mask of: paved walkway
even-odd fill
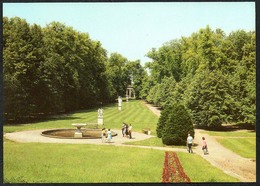
[[[196,129],[194,142],[200,145],[193,148],[194,153],[199,155],[215,166],[222,170],[226,173],[237,178],[243,182],[256,182],[256,162],[254,162],[249,159],[244,158],[223,147],[221,144],[219,144],[215,138],[206,134],[202,134],[203,130]],[[146,146],[126,145],[122,143],[132,141],[137,141],[147,139],[154,136],[141,133],[137,132],[133,132],[133,139],[129,139],[125,137],[122,137],[121,130],[110,129],[119,135],[114,136],[111,143],[102,143],[100,139],[64,139],[45,137],[41,135],[41,131],[49,130],[47,129],[40,129],[42,130],[20,131],[22,132],[6,133],[4,136],[8,139],[19,142],[26,142],[49,143],[66,143],[70,144],[74,143],[81,144],[111,145],[118,146],[124,146],[138,148],[144,148],[160,150],[169,151],[176,151],[187,152],[186,149],[181,148],[159,147]],[[201,149],[200,143],[202,135],[206,138],[209,148],[209,155],[204,155]],[[160,110],[144,102],[145,105],[154,113],[159,116],[160,114]]]
[[[110,129],[114,132],[118,134],[117,136],[113,137],[111,142],[109,143],[102,143],[101,139],[65,139],[46,137],[41,135],[42,132],[49,129],[40,129],[42,130],[37,130],[23,131],[11,133],[7,133],[4,135],[7,139],[18,142],[27,143],[33,142],[38,143],[57,143],[78,144],[87,144],[104,145],[125,146],[130,147],[134,147],[152,149],[168,151],[178,151],[187,152],[186,149],[178,148],[162,147],[144,146],[128,145],[122,143],[144,140],[156,136],[150,135],[149,135],[137,132],[133,132],[132,134],[133,138],[131,139],[122,136],[121,131],[122,130]]]

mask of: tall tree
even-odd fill
[[[110,83],[110,91],[112,94],[112,96],[114,99],[118,97],[119,96],[124,96],[125,94],[126,89],[129,84],[131,84],[131,78],[130,80],[131,75],[129,71],[127,70],[126,65],[128,62],[127,58],[124,57],[120,54],[116,53],[112,53],[109,58],[106,64],[106,72],[108,79]]]

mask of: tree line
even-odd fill
[[[11,18],[3,17],[3,77],[4,115],[5,123],[12,122],[16,123],[30,121],[35,118],[47,117],[46,115],[72,111],[79,109],[86,109],[112,102],[119,96],[125,96],[126,90],[126,86],[131,83],[131,77],[135,76],[136,87],[142,82],[142,78],[145,73],[144,68],[140,65],[140,61],[131,61],[117,53],[113,53],[108,57],[107,51],[103,48],[101,42],[92,40],[87,33],[81,33],[59,22],[53,22],[43,27],[36,24],[30,25],[25,20],[18,17]],[[137,97],[140,92],[137,89]]]
[[[142,93],[142,97],[154,104],[163,108],[172,104],[180,104],[184,105],[191,115],[194,124],[204,126],[217,127],[224,123],[243,123],[255,125],[256,117],[256,55],[255,32],[251,31],[247,32],[243,30],[234,31],[227,35],[220,29],[213,30],[208,26],[202,29],[188,37],[183,37],[180,39],[173,40],[166,43],[158,49],[153,48],[146,55],[153,60],[145,65],[150,69],[150,75],[143,85]]]

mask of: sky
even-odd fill
[[[12,17],[17,16],[24,19],[30,24],[37,24],[43,27],[52,22],[57,21],[74,28],[75,30],[88,33],[91,39],[100,41],[102,45],[108,52],[108,56],[114,52],[119,53],[131,61],[140,59],[143,65],[151,59],[144,56],[153,48],[159,48],[165,43],[171,40],[179,39],[183,36],[188,38],[192,33],[197,32],[208,25],[214,30],[220,28],[227,34],[240,29],[247,31],[255,31],[255,2],[171,2],[125,3],[127,2],[119,3],[74,3],[3,3],[3,16]]]

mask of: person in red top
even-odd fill
[[[204,153],[204,155],[208,153],[207,143],[206,142],[205,137],[202,137],[202,149]]]

